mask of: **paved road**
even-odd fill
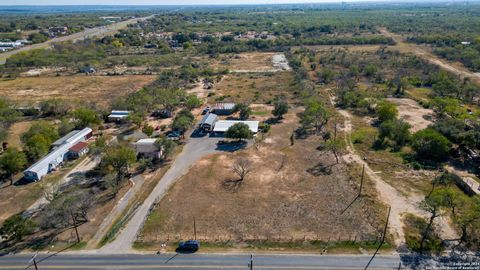
[[[187,142],[182,151],[176,158],[172,165],[159,182],[152,192],[138,209],[134,215],[120,232],[114,241],[102,247],[98,252],[107,253],[125,253],[130,252],[133,243],[152,207],[155,204],[161,200],[171,185],[179,178],[188,172],[189,167],[204,156],[220,151],[217,147],[217,142],[222,138],[202,137],[191,137]]]
[[[234,254],[230,255],[214,254],[180,254],[144,255],[137,254],[115,255],[60,255],[54,256],[42,261],[47,255],[42,254],[37,256],[38,268],[41,269],[248,269],[247,265],[250,261],[250,254]],[[253,269],[293,269],[297,270],[326,269],[364,269],[370,258],[369,256],[359,255],[335,256],[337,255],[295,255],[254,255],[253,259]],[[26,254],[22,255],[8,256],[0,258],[0,269],[23,269],[28,265],[31,255]],[[397,269],[401,258],[397,256],[377,256],[368,269]]]
[[[152,16],[131,19],[108,25],[89,29],[70,35],[51,39],[45,42],[36,44],[29,45],[18,49],[2,53],[0,53],[0,64],[4,64],[7,58],[20,52],[36,49],[46,48],[50,46],[54,43],[62,42],[67,41],[74,41],[92,37],[96,36],[99,37],[104,36],[111,35],[117,32],[117,31],[126,27],[130,24],[153,17],[155,15],[150,15]]]

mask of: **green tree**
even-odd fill
[[[9,148],[1,155],[0,156],[0,167],[5,174],[6,177],[10,179],[10,184],[13,185],[13,176],[24,168],[27,163],[27,160],[25,155],[23,152],[19,152],[17,149],[13,148]]]
[[[252,111],[250,107],[247,104],[241,103],[235,105],[234,112],[239,112],[239,116],[241,120],[247,120],[249,117]]]
[[[202,101],[195,95],[188,95],[185,102],[185,106],[186,106],[188,110],[192,110],[192,109],[200,107],[202,105]]]
[[[36,226],[34,222],[27,218],[25,218],[20,214],[15,214],[4,221],[4,222],[0,228],[0,235],[6,236],[8,241],[16,240],[17,241],[21,240],[25,236],[32,234],[34,231]]]
[[[426,128],[428,129],[421,130],[415,133],[412,138],[412,147],[416,152],[418,157],[422,159],[436,161],[441,161],[447,158],[451,148],[451,143],[445,136],[430,128]]]
[[[177,115],[172,123],[172,129],[173,129],[182,133],[182,134],[189,129],[192,125],[194,120],[194,116],[193,115],[190,111],[186,110],[181,110]]]
[[[92,124],[98,124],[100,123],[100,119],[98,113],[93,110],[86,108],[78,108],[73,111],[72,115],[75,119],[77,123],[75,128],[82,129]]]
[[[458,99],[449,97],[435,97],[431,102],[433,108],[439,115],[441,117],[449,116],[454,118],[458,118],[460,119],[468,117],[468,113],[466,109],[466,108],[463,107]]]
[[[250,130],[249,126],[243,123],[237,123],[233,125],[226,131],[225,136],[226,138],[242,140],[245,139],[249,139],[253,138],[253,134]]]
[[[398,113],[398,111],[395,105],[389,102],[385,101],[384,101],[380,103],[377,108],[377,115],[380,122],[382,122],[395,119],[397,117]]]
[[[177,145],[174,141],[170,140],[169,139],[165,137],[160,137],[155,143],[162,151],[162,158],[165,159],[172,154],[174,150]]]
[[[103,157],[101,164],[105,172],[111,172],[116,174],[114,189],[114,194],[118,193],[118,187],[120,183],[128,173],[129,166],[136,161],[136,153],[131,147],[123,145],[115,145],[107,148]]]
[[[273,115],[279,119],[281,119],[285,113],[286,114],[288,111],[288,104],[284,101],[283,101],[279,100],[281,101],[276,101],[274,104],[274,108],[272,112]]]
[[[147,124],[144,124],[143,129],[142,127],[142,132],[146,134],[147,136],[151,136],[153,134],[154,130],[155,129],[151,126]]]
[[[379,128],[379,139],[383,144],[387,138],[393,143],[393,149],[396,151],[400,150],[409,140],[411,136],[410,131],[411,126],[407,122],[400,120],[395,119],[393,120],[389,120],[382,123]]]
[[[325,107],[321,102],[315,99],[310,99],[306,101],[306,108],[301,117],[301,123],[305,128],[309,128],[311,125],[315,128],[317,135],[321,130],[328,122],[331,116],[331,114]]]

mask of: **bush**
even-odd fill
[[[389,102],[385,101],[382,101],[378,106],[377,111],[377,115],[380,122],[382,122],[395,119],[397,117],[398,113],[398,111],[395,105]]]
[[[412,138],[412,147],[416,152],[418,158],[426,160],[437,161],[441,161],[447,159],[451,148],[451,142],[444,136],[438,132],[430,128],[425,129],[415,133]]]

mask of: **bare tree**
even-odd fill
[[[237,174],[240,178],[238,181],[243,181],[247,174],[251,172],[252,168],[252,166],[251,162],[247,159],[243,158],[240,158],[236,160],[232,167],[233,172]]]

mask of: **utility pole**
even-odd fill
[[[391,207],[389,207],[388,210],[387,218],[383,233],[382,239],[378,247],[373,255],[364,269],[365,270],[367,270],[369,266],[373,260],[374,258],[377,254],[382,245],[383,245],[387,231],[389,218],[391,209]]]
[[[197,240],[196,227],[196,222],[195,217],[193,217],[193,221],[194,233],[194,240]]]
[[[29,262],[29,266],[26,268],[25,269],[29,268],[31,266],[32,262],[35,268],[35,270],[38,270],[37,261],[36,263],[36,258],[38,254],[38,252],[36,252],[32,257]]]
[[[357,196],[360,196],[362,191],[364,177],[365,169],[365,164],[363,164],[362,173],[360,186],[359,195]]]
[[[37,265],[36,260],[37,259],[33,258],[33,262],[35,269],[36,270],[38,270],[38,266]]]
[[[77,240],[77,243],[80,243],[81,241],[78,230],[77,225],[77,223],[75,217],[73,213],[71,213],[73,224]]]
[[[251,254],[250,257],[250,263],[248,265],[249,269],[252,270],[253,270],[253,254]]]

